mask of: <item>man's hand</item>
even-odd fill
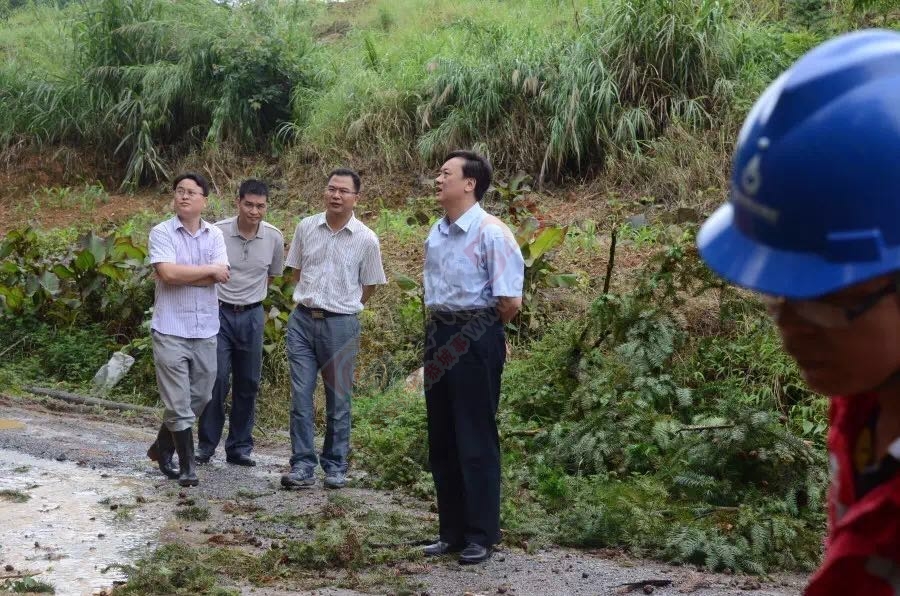
[[[517,314],[521,307],[522,301],[521,297],[499,297],[497,307],[501,320],[504,324],[510,322]]]
[[[227,283],[230,278],[230,270],[228,266],[223,264],[214,264],[210,266],[212,268],[211,273],[214,280],[218,283]]]

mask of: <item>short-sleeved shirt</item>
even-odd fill
[[[363,286],[386,284],[381,256],[379,240],[376,234],[352,215],[345,227],[333,232],[327,223],[325,212],[302,219],[296,228],[285,264],[289,267],[300,270],[300,278],[295,288],[293,299],[297,304],[341,314],[356,314],[364,309],[361,302]]]
[[[808,596],[841,596],[849,594],[864,594],[868,596],[894,596],[900,593],[900,472],[900,441],[895,441],[889,448],[889,455],[880,461],[875,461],[874,424],[879,409],[877,396],[873,394],[831,398],[828,444],[832,484],[829,491],[829,523],[824,560],[804,593]]]
[[[282,233],[278,228],[264,221],[260,222],[255,236],[247,240],[240,234],[236,216],[219,221],[215,225],[223,232],[230,268],[230,280],[224,284],[217,284],[218,299],[229,304],[242,305],[254,304],[265,299],[268,289],[268,278],[281,275],[284,267],[284,241]]]
[[[156,280],[154,310],[150,328],[160,333],[186,338],[208,338],[217,335],[219,328],[218,303],[215,284],[205,287],[167,284],[157,276]],[[181,265],[229,264],[222,231],[202,219],[196,234],[191,234],[176,216],[155,226],[150,232],[149,243],[149,255],[151,264],[170,263]]]
[[[510,230],[502,221],[486,212],[476,203],[452,224],[444,217],[434,224],[425,242],[424,288],[426,305],[429,309],[453,311],[496,307],[499,297],[521,297],[524,280],[524,261],[516,240]]]

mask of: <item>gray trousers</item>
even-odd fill
[[[210,400],[217,369],[217,336],[197,339],[183,338],[151,331],[153,352],[158,389],[165,407],[163,422],[170,431],[178,432],[192,427],[197,417],[201,415]]]

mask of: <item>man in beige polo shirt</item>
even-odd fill
[[[254,444],[252,434],[255,417],[255,404],[261,377],[263,332],[265,317],[261,302],[266,298],[269,281],[283,272],[284,242],[282,232],[263,220],[267,209],[268,187],[260,180],[248,179],[241,184],[237,201],[237,216],[217,222],[216,226],[222,231],[231,268],[229,282],[217,285],[220,324],[217,340],[217,373],[211,400],[200,418],[196,459],[198,463],[208,463],[221,439],[225,418],[225,402],[230,386],[232,395],[228,435],[224,445],[227,463],[251,467],[256,463],[250,456]]]

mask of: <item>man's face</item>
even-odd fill
[[[258,225],[263,219],[265,215],[267,207],[267,197],[263,195],[245,194],[243,198],[238,198],[237,204],[239,223],[242,223],[253,226]]]
[[[442,165],[438,175],[435,180],[436,184],[436,195],[438,203],[445,207],[460,201],[468,194],[474,192],[475,186],[475,180],[471,178],[463,178],[463,166],[465,162],[463,158],[456,157],[449,160]]]
[[[177,183],[174,193],[174,202],[173,207],[177,215],[182,219],[192,219],[199,217],[206,205],[206,198],[203,194],[203,190],[194,180],[188,179],[184,179]]]
[[[340,217],[347,216],[352,213],[358,199],[358,194],[355,188],[354,182],[352,177],[335,175],[330,178],[324,192],[325,203],[327,212]]]
[[[900,369],[900,299],[892,289],[893,277],[884,276],[845,289],[810,302],[786,302],[770,310],[780,331],[785,349],[797,361],[803,377],[813,390],[828,395],[848,396],[875,389],[881,385]],[[832,320],[820,316],[823,304],[830,305],[823,310],[844,313],[872,303],[870,308],[851,318],[837,317]],[[820,319],[818,323],[811,322],[809,318]]]

